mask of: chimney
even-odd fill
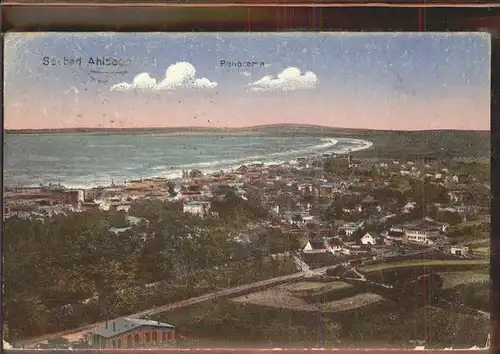
[[[106,329],[108,329],[108,321],[106,319]]]
[[[114,321],[113,324],[113,331],[116,331],[116,326]]]

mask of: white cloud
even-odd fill
[[[256,91],[269,91],[274,90],[289,91],[305,89],[311,89],[315,87],[319,81],[317,77],[313,72],[309,71],[302,74],[298,68],[290,67],[283,70],[282,72],[275,76],[267,75],[249,85],[251,90]]]
[[[204,77],[200,78],[196,78],[196,70],[193,65],[187,62],[178,62],[168,67],[162,80],[158,82],[147,73],[142,73],[134,77],[132,84],[124,82],[113,85],[110,90],[115,91],[146,90],[158,91],[159,90],[171,90],[188,87],[208,89],[217,87],[218,84]]]
[[[247,71],[245,71],[241,72],[242,75],[246,77],[248,77],[252,74],[251,73]]]
[[[76,104],[78,104],[79,100],[79,90],[75,87],[73,86],[63,92],[67,96],[68,100],[65,100],[66,103],[64,104],[67,104],[67,102],[72,102]]]
[[[71,93],[75,94],[79,94],[79,90],[75,87],[73,86],[68,89],[69,90],[64,91],[65,94],[69,94]]]

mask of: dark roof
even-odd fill
[[[315,249],[325,249],[326,247],[323,241],[316,240],[313,240],[309,241],[312,248]]]
[[[405,228],[407,230],[430,231],[438,231],[440,230],[438,227],[430,225],[427,225],[423,223],[419,223],[419,224],[410,225],[406,225]]]
[[[366,204],[373,203],[377,203],[377,201],[374,197],[370,196],[368,196],[364,198],[361,202],[361,203]]]
[[[400,224],[395,225],[391,226],[392,229],[403,229],[404,227],[404,225]]]
[[[91,331],[90,333],[99,335],[100,336],[108,338],[116,336],[139,327],[146,326],[158,327],[165,328],[174,329],[175,327],[169,324],[158,321],[130,318],[121,318],[110,321],[108,321],[107,326],[105,325],[100,326]]]
[[[336,240],[335,238],[331,240],[330,243],[331,246],[339,246],[343,245],[343,242],[341,240],[337,239]]]
[[[374,231],[370,232],[369,232],[364,235],[365,237],[368,234],[374,238],[376,239],[380,238],[380,235],[376,232],[372,232]]]

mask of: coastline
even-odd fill
[[[241,166],[262,163],[266,166],[272,165],[289,166],[295,166],[297,158],[302,157],[312,158],[322,154],[326,150],[330,153],[340,155],[368,149],[374,146],[373,142],[364,139],[346,138],[321,138],[322,144],[318,144],[311,147],[293,151],[273,153],[267,155],[251,156],[240,158],[207,162],[185,164],[178,166],[174,169],[168,170],[168,166],[158,166],[159,174],[152,174],[140,176],[113,178],[120,181],[163,179],[174,181],[178,181],[182,180],[182,170],[199,170],[206,176],[211,176],[215,173],[225,172],[223,173],[233,172]],[[98,188],[108,188],[112,187],[112,183],[104,184],[91,183],[87,184],[56,183],[52,182],[52,185],[58,185],[70,190],[74,189],[87,190]],[[3,187],[8,189],[23,188],[33,188],[40,187],[40,184],[28,184],[19,186],[7,185]],[[335,146],[340,142],[345,142],[352,143],[355,147],[335,149]],[[220,168],[214,167],[219,165],[226,165]],[[114,186],[120,186],[122,183],[118,183]],[[44,186],[50,185],[47,181]],[[276,159],[268,159],[271,157],[276,157]],[[111,180],[112,178],[105,178]]]

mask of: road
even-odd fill
[[[296,255],[293,255],[292,257],[295,264],[306,276],[310,276],[314,275],[314,271],[312,271],[310,267]]]
[[[190,306],[219,298],[234,295],[234,296],[253,291],[262,288],[280,284],[299,279],[316,274],[324,274],[329,267],[325,267],[312,270],[304,271],[284,276],[269,279],[218,291],[174,303],[156,307],[120,318],[141,318]],[[26,348],[30,347],[45,340],[62,336],[67,337],[67,336],[78,337],[90,331],[96,327],[107,324],[105,320],[101,322],[73,329],[50,334],[28,340],[16,342],[16,346],[20,346]]]

